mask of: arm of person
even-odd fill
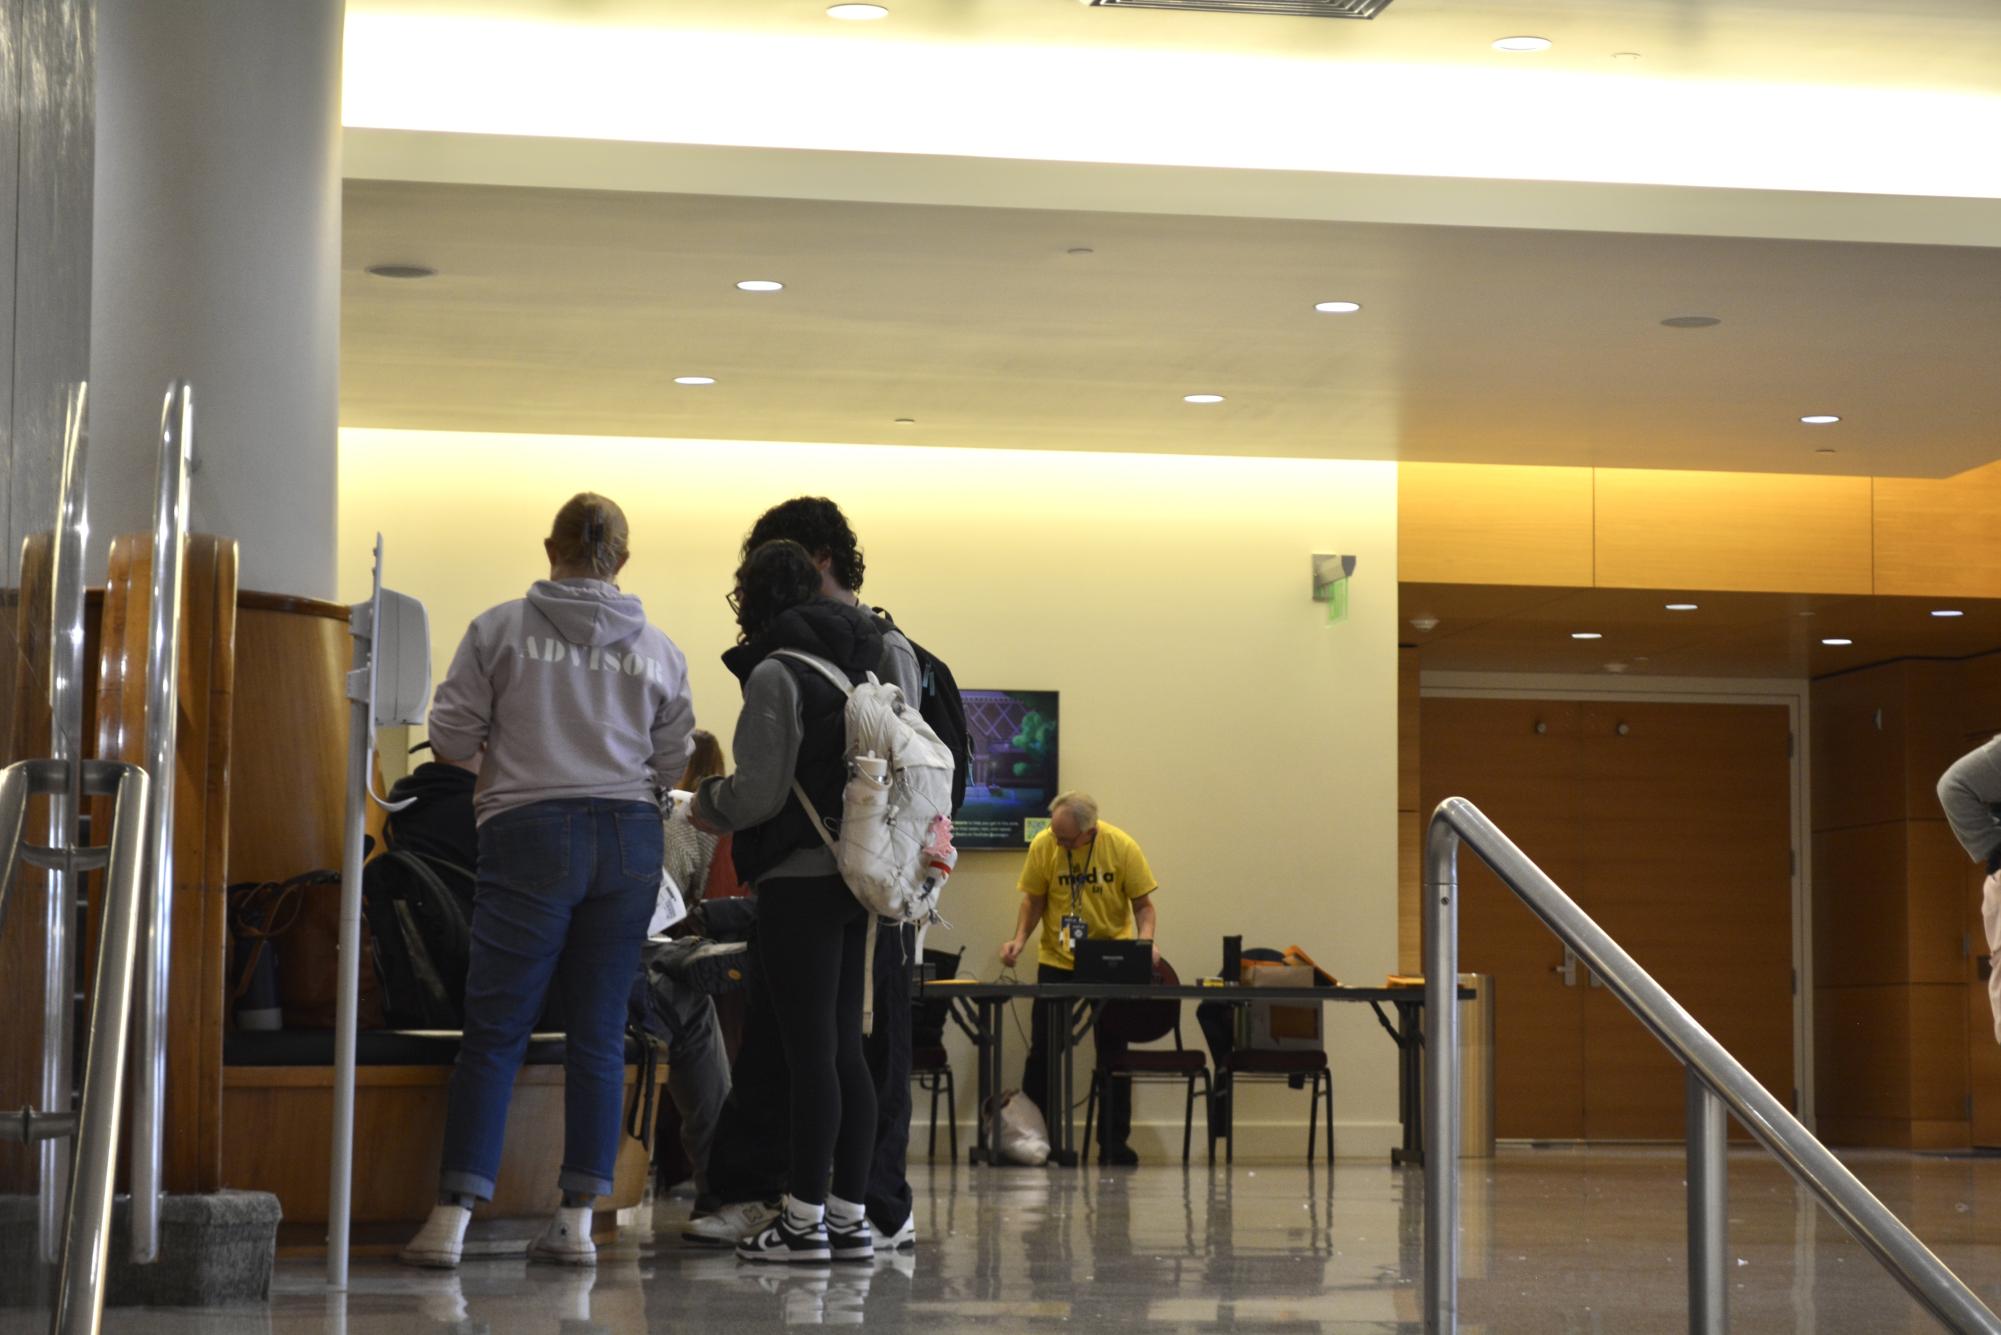
[[[884,637],[881,679],[898,687],[906,702],[915,707],[920,707],[922,698],[922,674],[914,651],[908,639],[899,631],[891,630]]]
[[[1150,892],[1133,900],[1132,905],[1136,937],[1152,942],[1152,960],[1156,964],[1161,960],[1157,934],[1157,911]]]
[[[1973,859],[1984,864],[2001,845],[2001,823],[1997,823],[1992,804],[2001,800],[2001,738],[1997,738],[1957,759],[1937,782],[1938,797],[1955,836]]]
[[[1003,966],[1013,968],[1025,948],[1030,934],[1041,922],[1046,908],[1046,895],[1024,890],[1021,896],[1014,935],[1001,947],[1000,955]]]
[[[443,680],[438,683],[427,720],[427,733],[437,759],[470,768],[482,752],[490,732],[493,701],[493,685],[473,627],[469,627],[459,645]]]
[[[654,751],[649,767],[659,788],[663,790],[675,787],[685,769],[693,748],[692,736],[695,728],[695,717],[683,663],[681,673],[657,712],[651,728],[651,739]]]
[[[798,683],[780,662],[768,660],[753,670],[746,682],[743,706],[733,735],[732,752],[738,766],[732,775],[705,780],[694,798],[692,816],[696,827],[714,833],[733,832],[763,823],[780,814],[790,793],[804,731]]]

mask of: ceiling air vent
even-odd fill
[[[1087,6],[1163,10],[1194,11],[1368,20],[1376,17],[1389,6],[1392,0],[1081,0]]]

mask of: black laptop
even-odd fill
[[[1085,939],[1075,947],[1075,980],[1081,983],[1132,985],[1145,985],[1153,983],[1152,942],[1144,939],[1125,940]]]

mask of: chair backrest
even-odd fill
[[[1177,999],[1107,1002],[1098,1017],[1098,1028],[1109,1037],[1122,1040],[1129,1044],[1142,1044],[1154,1041],[1176,1031],[1182,1003]],[[1174,986],[1179,984],[1178,975],[1163,956],[1155,964],[1154,979],[1155,985]]]

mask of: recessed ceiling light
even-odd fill
[[[1813,425],[1827,425],[1838,423],[1841,419],[1838,415],[1826,414],[1811,414],[1802,416],[1798,419],[1802,424]]]
[[[1834,647],[1845,647],[1853,644],[1853,640],[1849,638],[1839,637],[1822,638],[1820,642],[1823,646]]]
[[[1930,612],[1931,617],[1940,618],[1958,618],[1964,615],[1963,611],[1959,609],[1935,609]]]
[[[704,386],[716,384],[716,380],[711,376],[676,376],[673,383],[684,386]]]
[[[1597,632],[1581,631],[1577,632],[1572,632],[1570,636],[1573,640],[1598,640],[1603,638],[1602,634]]]
[[[893,424],[902,425],[915,425],[915,419],[907,417],[900,417],[895,419]]]
[[[1203,405],[1220,403],[1225,401],[1225,397],[1218,394],[1204,393],[1184,395],[1184,403]]]
[[[747,292],[774,292],[783,290],[784,284],[773,280],[745,280],[737,283],[736,287],[740,290]]]
[[[1362,309],[1360,303],[1344,300],[1317,302],[1314,308],[1316,312],[1325,313],[1341,314],[1357,312]]]
[[[1066,254],[1073,256],[1088,256],[1094,254],[1094,248],[1083,246],[1067,248]]]
[[[400,263],[385,263],[370,266],[365,270],[370,275],[383,278],[405,280],[423,279],[435,276],[437,271],[433,268],[421,265]]]
[[[1552,45],[1551,40],[1544,37],[1528,35],[1506,36],[1493,42],[1492,46],[1496,50],[1509,53],[1527,53],[1538,52],[1549,49]]]
[[[826,12],[828,17],[838,20],[849,21],[871,21],[888,17],[889,10],[883,5],[859,3],[842,3],[830,6]]]
[[[1833,455],[1839,452],[1834,447],[1820,447],[1815,450],[1816,455]]]
[[[1665,327],[1689,329],[1714,327],[1721,323],[1720,318],[1700,315],[1685,315],[1665,318],[1659,322]]]
[[[1620,51],[1612,53],[1612,59],[1624,61],[1636,61],[1641,58],[1641,53],[1633,51]]]
[[[1690,602],[1666,603],[1664,609],[1673,612],[1688,612],[1698,610],[1698,604]]]

